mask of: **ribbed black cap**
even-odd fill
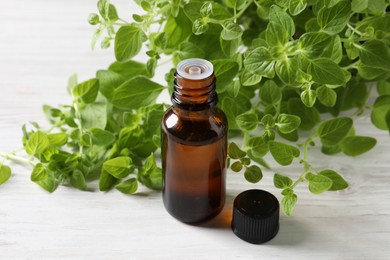
[[[279,203],[275,196],[266,191],[253,189],[254,190],[248,190],[241,193],[235,198],[233,208],[232,231],[240,238],[250,243],[257,244],[263,243],[273,238],[278,233],[279,227]]]

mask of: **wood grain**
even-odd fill
[[[272,172],[266,171],[263,182],[255,185],[246,183],[241,174],[228,173],[228,195],[225,210],[213,221],[197,226],[185,225],[170,217],[163,208],[161,194],[145,190],[134,196],[126,196],[115,191],[107,193],[93,192],[80,192],[67,187],[61,187],[51,196],[29,180],[31,169],[22,165],[12,164],[13,174],[9,182],[0,187],[0,259],[315,259],[390,259],[390,165],[389,160],[390,140],[387,132],[380,131],[371,126],[369,117],[365,116],[356,120],[356,130],[359,135],[377,136],[378,144],[372,152],[357,158],[324,156],[314,148],[309,157],[318,168],[328,167],[342,172],[352,185],[347,191],[329,193],[317,196],[309,193],[304,185],[298,186],[299,203],[292,218],[281,215],[281,228],[276,238],[263,245],[251,245],[240,240],[230,231],[231,203],[237,194],[248,188],[266,189],[281,198],[279,192],[272,185]],[[112,50],[91,52],[90,41],[93,29],[86,21],[87,15],[96,9],[96,0],[70,0],[66,1],[42,0],[29,1],[13,0],[1,2],[0,16],[0,151],[11,151],[21,146],[21,125],[29,120],[45,124],[41,108],[44,103],[54,105],[71,101],[66,92],[67,78],[76,71],[81,80],[93,77],[96,70],[107,67],[114,57]],[[135,10],[133,1],[112,1],[120,7],[118,12],[128,19],[131,15],[123,11]],[[301,167],[295,164],[290,167],[275,167],[276,171],[298,177]],[[162,83],[165,66],[156,77]]]

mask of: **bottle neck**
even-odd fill
[[[186,110],[196,111],[208,109],[214,107],[217,103],[218,99],[216,91],[216,79],[214,74],[204,79],[197,80],[193,80],[185,78],[181,76],[177,73],[175,73],[174,87],[172,96],[171,101],[172,99],[173,106]]]

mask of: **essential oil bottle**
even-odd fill
[[[171,100],[173,104],[165,113],[162,120],[162,156],[163,178],[163,201],[166,209],[172,216],[185,223],[196,223],[216,216],[223,208],[225,201],[225,185],[227,146],[227,120],[224,112],[217,107],[216,79],[213,72],[213,66],[209,61],[201,59],[188,59],[179,63],[175,75],[174,88]]]

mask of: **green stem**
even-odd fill
[[[10,159],[14,161],[20,161],[18,162],[28,163],[32,165],[32,166],[36,166],[34,165],[38,164],[30,159],[28,159],[18,156],[17,156],[13,154],[2,152],[0,150],[0,156],[2,156],[5,160]]]
[[[251,0],[239,11],[241,12],[239,12],[232,17],[227,20],[234,20],[234,21],[242,15],[246,10],[254,1],[255,0]]]
[[[52,131],[56,128],[62,125],[62,124],[66,121],[62,120],[60,121],[59,121],[52,125],[46,132],[46,133],[50,133]]]
[[[80,133],[80,139],[81,139],[82,135],[83,135],[83,131],[81,115],[76,102],[77,101],[73,101],[73,108],[74,106],[76,116],[78,120],[79,121],[78,126]],[[81,141],[82,140],[80,140],[79,145],[80,145],[79,148],[79,154],[81,155],[83,152],[83,146]]]
[[[370,108],[371,106],[367,104],[369,97],[370,97],[372,92],[374,88],[374,84],[370,84],[370,86],[366,96],[365,97],[363,105],[356,110],[351,116],[351,118],[355,119],[356,117],[360,115],[364,112],[365,108]]]
[[[316,137],[316,133],[314,133],[308,137],[303,144],[303,159],[300,161],[303,163],[304,167],[304,169],[302,173],[297,180],[293,183],[291,187],[292,189],[295,188],[296,185],[305,180],[305,176],[309,170],[310,170],[311,166],[307,161],[308,155],[309,146],[313,139],[314,138]]]

